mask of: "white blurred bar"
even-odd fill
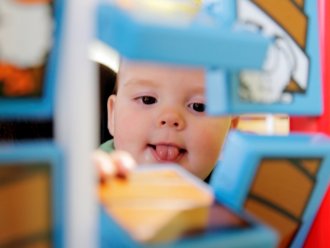
[[[98,79],[96,65],[88,59],[88,49],[94,37],[95,16],[94,16],[97,0],[71,0],[69,1],[64,1],[65,7],[65,13],[63,23],[63,32],[62,47],[59,64],[59,74],[58,90],[56,96],[56,106],[54,123],[55,125],[55,138],[57,142],[64,151],[66,170],[66,186],[65,190],[66,196],[65,217],[66,238],[65,243],[66,247],[71,248],[77,247],[82,248],[98,247],[97,238],[98,228],[97,215],[96,172],[91,162],[91,152],[98,146],[99,136]]]
[[[93,61],[98,62],[96,63],[102,64],[106,66],[116,73],[117,73],[119,69],[119,65],[120,57],[117,51],[116,51],[107,45],[100,41],[94,40],[90,47],[89,52],[89,58]]]

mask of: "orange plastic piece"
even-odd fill
[[[29,95],[35,92],[36,88],[34,80],[33,73],[31,69],[21,69],[12,65],[3,63],[0,63],[0,81],[3,85],[3,94],[6,96],[20,96]]]

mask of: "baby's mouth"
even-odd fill
[[[177,161],[188,151],[175,145],[167,144],[155,144],[157,145],[152,144],[148,144],[148,147],[152,148],[155,156],[158,161],[167,161],[172,162]]]

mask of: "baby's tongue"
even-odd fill
[[[179,153],[180,153],[178,148],[174,146],[168,145],[156,145],[156,152],[158,157],[162,160],[169,161],[173,161],[178,157]]]

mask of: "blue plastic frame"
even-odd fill
[[[37,141],[33,142],[24,142],[12,144],[0,143],[0,167],[4,164],[8,166],[17,164],[29,166],[35,163],[47,163],[51,167],[52,199],[52,212],[53,216],[52,220],[53,226],[53,247],[58,248],[64,247],[65,230],[64,221],[64,200],[65,202],[64,191],[65,184],[64,175],[64,170],[62,154],[58,147],[54,143],[47,141]]]
[[[307,32],[306,53],[310,59],[310,74],[309,74],[307,91],[306,95],[295,94],[292,102],[286,103],[277,102],[268,104],[266,103],[248,102],[241,99],[238,93],[239,85],[238,75],[240,71],[229,71],[219,67],[209,72],[207,76],[207,85],[206,89],[207,101],[207,112],[211,115],[225,115],[232,114],[234,115],[250,113],[285,113],[291,115],[301,115],[316,116],[321,114],[323,109],[322,104],[322,93],[321,78],[320,59],[318,17],[318,5],[315,0],[306,0],[304,4],[304,9],[309,23]]]
[[[156,244],[143,244],[138,242],[121,226],[116,221],[111,215],[107,214],[106,208],[101,204],[99,205],[100,241],[100,246],[105,248],[108,247],[128,247],[162,248],[169,247],[173,248],[196,247],[252,247],[276,247],[278,239],[276,233],[270,228],[258,222],[250,216],[244,213],[230,210],[231,211],[247,223],[248,225],[241,228],[230,227],[226,229],[225,227],[219,229],[218,231],[206,232],[199,235],[195,235],[166,243]],[[200,180],[176,164],[172,165],[169,164],[165,165],[155,165],[151,167],[142,165],[137,168],[138,171],[144,171],[168,169],[171,168],[183,176],[189,181],[193,183],[200,189],[209,193],[213,193],[213,191],[208,184]]]
[[[54,105],[56,90],[56,85],[58,78],[58,72],[60,49],[62,37],[62,31],[64,11],[64,0],[53,0],[54,8],[54,20],[56,24],[54,27],[53,39],[53,43],[46,66],[45,74],[43,82],[42,96],[38,97],[10,98],[0,98],[0,119],[13,119],[30,118],[49,119],[52,117],[54,110]]]
[[[263,62],[271,39],[255,33],[239,28],[234,28],[233,23],[233,18],[235,11],[235,3],[231,1],[223,1],[221,13],[213,13],[211,5],[209,8],[204,8],[190,21],[183,25],[179,22],[160,21],[155,19],[142,18],[137,15],[134,11],[123,10],[114,3],[108,2],[104,2],[100,3],[97,9],[97,38],[118,51],[123,56],[133,60],[140,60],[155,61],[167,63],[182,64],[194,66],[217,67],[229,69],[239,69],[244,68],[257,69],[261,68]]]
[[[316,177],[316,181],[308,203],[302,216],[302,221],[301,226],[291,244],[292,247],[302,247],[304,241],[315,217],[318,209],[325,194],[330,180],[330,140],[327,136],[320,134],[316,135],[304,134],[293,134],[286,136],[268,136],[243,133],[236,131],[232,131],[229,135],[222,157],[221,165],[216,167],[211,179],[211,186],[213,187],[217,200],[224,203],[237,211],[242,211],[252,183],[259,167],[260,161],[265,158],[320,158],[322,162]]]
[[[304,7],[309,23],[307,34],[307,42],[306,52],[311,62],[307,89],[305,94],[295,94],[291,103],[275,102],[271,104],[245,101],[241,99],[238,93],[239,85],[238,75],[241,69],[253,69],[257,70],[261,68],[265,59],[268,48],[273,41],[271,37],[266,37],[257,32],[248,31],[244,28],[239,28],[235,23],[237,12],[237,0],[219,0],[219,5],[222,9],[218,12],[212,9],[212,4],[202,9],[191,21],[184,25],[180,24],[161,22],[153,22],[147,18],[141,18],[133,11],[124,10],[112,3],[101,2],[97,9],[97,35],[98,39],[115,49],[124,57],[134,60],[143,60],[205,67],[207,71],[207,88],[206,92],[207,98],[207,112],[211,115],[235,115],[245,113],[284,113],[292,115],[320,115],[322,112],[321,85],[319,51],[317,5],[314,0],[306,0]]]
[[[249,228],[241,229],[237,229],[221,230],[216,232],[199,235],[169,243],[156,245],[145,245],[137,242],[110,216],[106,212],[105,208],[100,204],[99,224],[100,222],[100,247],[103,248],[115,247],[138,248],[195,248],[206,247],[213,248],[241,247],[252,248],[277,247],[277,234],[271,229],[251,219],[250,217],[239,214],[243,218],[250,224]]]

